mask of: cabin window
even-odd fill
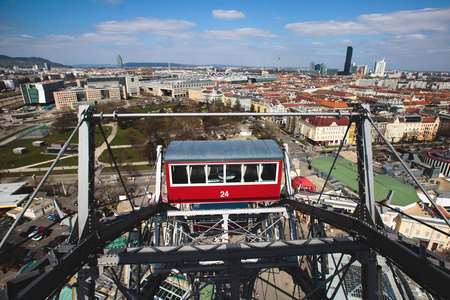
[[[227,164],[226,167],[226,181],[227,183],[232,182],[241,182],[242,164]]]
[[[172,183],[175,184],[187,184],[188,182],[187,169],[186,167],[188,166],[182,165],[183,166],[175,165],[177,166],[172,165],[171,167]]]
[[[249,163],[247,164],[218,164],[204,165],[200,164],[190,165],[171,165],[170,168],[171,172],[172,184],[215,184],[238,183],[272,182],[276,182],[278,165],[277,163]]]
[[[223,165],[209,165],[207,166],[208,178],[208,183],[224,183],[223,168],[224,170]]]
[[[259,180],[258,172],[259,166],[259,164],[245,164],[244,167],[244,182],[258,182]]]
[[[203,165],[191,165],[189,167],[190,183],[196,184],[197,183],[205,183],[206,181],[205,170],[205,166]]]
[[[261,178],[262,181],[275,181],[276,177],[276,164],[262,164]]]

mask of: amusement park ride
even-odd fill
[[[75,291],[78,299],[94,299],[98,279],[104,277],[115,286],[115,298],[120,299],[166,299],[157,293],[166,288],[167,299],[201,299],[208,287],[214,287],[208,299],[256,299],[255,284],[257,280],[277,290],[276,284],[261,277],[261,273],[275,269],[282,271],[292,278],[294,292],[279,291],[282,299],[349,299],[356,295],[362,299],[414,299],[405,274],[425,290],[431,298],[448,299],[450,292],[450,280],[449,263],[423,247],[418,241],[409,239],[385,226],[380,218],[379,207],[374,199],[371,134],[372,121],[367,106],[360,105],[351,112],[265,114],[261,113],[121,114],[116,112],[112,114],[97,113],[91,106],[80,106],[78,126],[27,203],[24,212],[77,131],[79,135],[78,212],[76,222],[68,239],[7,284],[5,289],[1,291],[6,299],[44,299],[58,296],[62,288],[76,275]],[[99,221],[96,217],[94,195],[95,189],[94,130],[97,125],[103,134],[102,119],[161,117],[199,117],[206,116],[244,117],[249,116],[288,116],[319,115],[339,117],[346,116],[356,125],[359,197],[356,209],[352,213],[325,205],[320,196],[317,200],[294,197],[287,146],[282,149],[272,140],[250,141],[187,141],[170,143],[165,152],[159,145],[155,175],[156,181],[154,201],[140,201],[130,197],[119,171],[119,175],[132,211]],[[169,276],[181,277],[186,283],[185,288],[179,287],[171,290],[167,288]],[[125,233],[134,238],[121,247],[106,247]],[[339,237],[327,237],[324,223],[348,233]],[[299,213],[309,216],[311,226],[305,230],[299,219]],[[166,179],[167,195],[161,195],[162,177]],[[17,220],[0,244],[1,249],[16,224]],[[434,202],[415,180],[434,206]],[[389,142],[385,139],[386,144],[396,154]],[[388,271],[382,270],[381,264],[387,266]],[[162,170],[163,161],[165,165],[165,177]],[[354,287],[349,283],[356,280]]]

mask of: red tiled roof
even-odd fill
[[[343,117],[339,119],[332,117],[311,116],[307,116],[309,117],[302,117],[305,121],[317,127],[327,127],[333,124],[334,123],[339,126],[345,126],[349,124],[349,120],[348,117]]]

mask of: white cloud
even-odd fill
[[[232,10],[213,10],[212,12],[212,16],[217,19],[227,20],[231,20],[236,19],[245,18],[245,16],[243,12]]]
[[[99,33],[106,34],[139,34],[139,33],[151,35],[171,36],[176,35],[181,31],[186,31],[198,25],[194,23],[182,20],[173,20],[169,19],[163,20],[156,18],[141,18],[143,17],[134,19],[121,21],[111,21],[95,24],[94,27],[98,29]]]
[[[313,22],[307,22],[299,23],[287,24],[284,28],[292,32],[296,35],[315,36],[341,36],[348,35],[352,34],[363,35],[369,34],[370,28],[362,24],[351,22],[320,21],[315,21]]]
[[[202,34],[202,38],[206,39],[215,40],[236,40],[241,41],[246,40],[250,38],[278,38],[278,36],[274,34],[269,31],[253,28],[242,28],[238,29],[228,30],[204,31]]]
[[[391,13],[363,15],[357,17],[357,21],[366,25],[381,34],[385,33],[396,34],[406,34],[416,32],[426,31],[441,32],[449,29],[448,23],[450,22],[450,8],[431,9],[427,8],[427,9],[412,11],[400,11]]]
[[[377,47],[383,52],[388,52],[395,53],[399,55],[405,54],[406,55],[414,55],[420,57],[422,57],[431,53],[440,52],[450,54],[450,35],[446,34],[442,35],[438,35],[426,36],[422,34],[410,34],[406,35],[402,35],[374,44]]]
[[[286,21],[286,19],[281,17],[278,17],[277,15],[276,20],[281,21]]]
[[[407,34],[427,31],[436,32],[443,32],[449,30],[450,14],[450,8],[440,8],[436,9],[425,9],[413,11],[402,11],[380,14],[363,15],[356,17],[355,21],[336,22],[332,20],[328,21],[303,22],[288,24],[283,28],[290,31],[295,35],[312,36],[333,36],[356,35],[402,34]]]

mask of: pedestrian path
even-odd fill
[[[49,168],[49,166],[39,167],[39,165],[45,165],[43,164],[53,163],[55,159],[49,160],[24,166],[6,170],[6,171],[11,172],[34,172],[47,171]],[[98,161],[99,156],[107,149],[106,141],[103,144],[95,149],[95,157],[96,167],[101,170],[109,165],[108,164]],[[110,123],[104,126],[111,126],[112,128],[110,135],[107,138],[109,145],[115,137],[117,133],[118,124]],[[77,165],[73,166],[59,166],[54,168],[54,170],[67,170],[78,169]],[[141,162],[129,162],[126,164],[135,166],[142,165],[148,165],[148,161],[143,161]],[[112,149],[125,148],[132,148],[132,145],[116,145],[111,147]],[[59,159],[62,160],[78,155],[66,155],[62,157]],[[15,140],[15,136],[10,138]]]

